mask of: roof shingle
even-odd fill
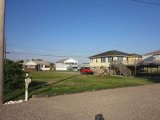
[[[105,52],[95,55],[94,55],[88,58],[94,58],[101,57],[114,56],[140,56],[142,55],[135,54],[131,54],[119,51],[115,50],[110,51]]]
[[[151,55],[159,55],[160,54],[160,50],[156,50],[158,51],[154,51],[149,53],[144,54],[144,56]]]

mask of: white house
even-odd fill
[[[45,71],[49,71],[50,69],[50,63],[48,61],[38,60],[40,59],[36,60],[25,60],[23,63],[23,70],[28,71],[39,71],[40,70]]]
[[[78,70],[78,61],[75,60],[71,58],[67,59],[63,59],[56,62],[56,70],[71,70],[71,69],[75,71]]]
[[[151,52],[143,55],[142,58],[145,62],[152,62],[150,63],[155,62],[159,62],[160,64],[160,50],[156,50],[158,51]]]

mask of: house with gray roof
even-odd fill
[[[121,51],[115,50],[110,50],[112,51],[108,51],[98,54],[94,55],[90,57],[89,56],[90,62],[90,66],[95,72],[96,73],[102,75],[105,73],[110,74],[115,74],[127,76],[131,76],[131,75],[135,74],[135,72],[137,68],[134,68],[135,65],[137,65],[137,63],[141,60],[142,56],[134,53],[130,54],[132,53],[126,53]]]
[[[102,66],[109,67],[111,62],[114,61],[119,61],[123,63],[124,64],[134,64],[135,62],[136,61],[141,59],[142,57],[143,56],[133,53],[132,54],[119,51],[115,50],[110,50],[112,51],[108,51],[98,54],[92,56],[88,58],[90,58],[90,66],[93,67],[100,67]]]
[[[30,60],[24,60],[23,65],[23,70],[26,71],[41,71],[39,70],[45,71],[49,71],[50,69],[50,62],[38,59],[36,60],[37,59],[34,59]]]

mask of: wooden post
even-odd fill
[[[5,0],[0,0],[0,105],[4,104],[3,103],[3,69],[4,55],[4,46],[3,48],[4,42],[4,23],[5,9]]]
[[[137,67],[135,64],[135,75],[136,77],[137,69],[136,71]]]
[[[135,77],[137,73],[137,62],[135,60]]]

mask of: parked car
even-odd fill
[[[69,66],[68,65],[67,70],[72,71],[78,71],[78,67],[73,66]]]
[[[89,75],[89,74],[93,75],[94,71],[93,73],[93,69],[92,71],[89,67],[81,67],[80,72],[82,74]]]

